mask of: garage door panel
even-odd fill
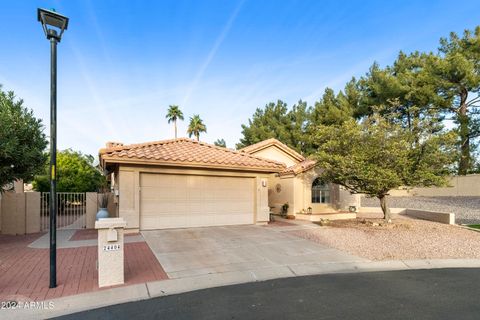
[[[140,226],[142,230],[151,229],[190,227],[242,224],[253,224],[254,212],[254,178],[248,178],[177,175],[167,174],[141,174],[140,215]]]
[[[148,215],[156,215],[160,210],[162,213],[169,214],[174,214],[176,213],[181,214],[181,210],[182,206],[177,206],[174,202],[160,203],[144,201],[143,204],[142,214],[145,216]],[[183,208],[187,208],[184,205]]]

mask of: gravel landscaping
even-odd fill
[[[389,206],[393,208],[401,208],[420,209],[443,212],[450,212],[455,213],[456,223],[459,224],[476,224],[480,223],[480,197],[415,197],[389,197]],[[361,207],[379,207],[379,200],[376,198],[370,198],[362,197]]]
[[[476,258],[480,258],[480,232],[472,231],[461,227],[414,219],[401,216],[394,217],[392,224],[385,224],[379,215],[370,214],[356,219],[332,221],[325,226],[312,229],[291,231],[290,234],[307,239],[362,257],[372,260],[396,260],[429,259]]]

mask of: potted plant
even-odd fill
[[[103,193],[99,195],[98,203],[99,209],[99,210],[96,215],[96,220],[98,220],[102,218],[107,218],[109,217],[109,213],[107,209],[108,205],[108,201],[109,201],[108,197],[108,193]]]
[[[307,214],[312,214],[312,207],[308,207],[307,212],[309,213]]]
[[[281,215],[284,217],[288,216],[287,215],[288,210],[289,206],[288,202],[286,203],[283,205],[282,204],[282,208]]]

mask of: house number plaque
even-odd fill
[[[103,247],[103,251],[116,251],[120,249],[120,244],[111,244],[109,245],[104,245]]]

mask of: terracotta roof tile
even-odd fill
[[[251,155],[250,154],[208,144],[185,138],[176,139],[128,145],[121,145],[109,147],[100,150],[99,154],[102,165],[106,162],[114,163],[123,162],[129,162],[155,164],[182,165],[196,167],[212,167],[238,169],[246,169],[273,172],[279,172],[285,169],[285,164],[278,162]]]
[[[291,174],[296,175],[300,173],[304,172],[312,168],[316,165],[316,161],[315,161],[311,159],[306,159],[306,160],[291,166],[287,168],[280,172],[279,173],[280,176],[289,175]]]

